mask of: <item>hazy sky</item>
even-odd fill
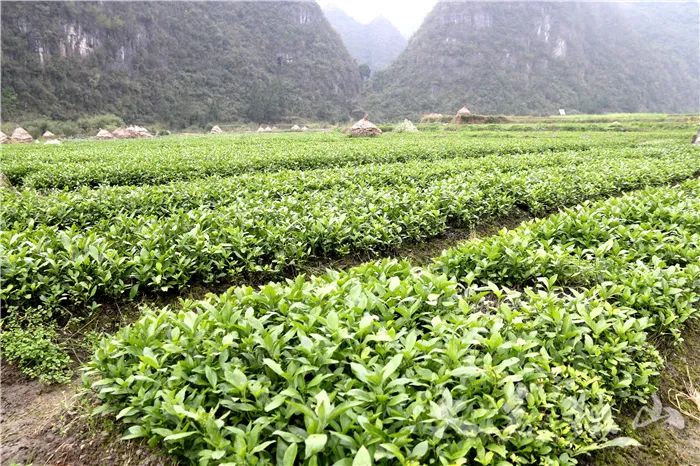
[[[383,16],[392,22],[404,36],[409,37],[412,33],[416,31],[429,11],[433,8],[437,0],[317,0],[321,7],[325,7],[330,5],[335,6],[344,11],[357,20],[363,23],[368,23],[378,16]]]

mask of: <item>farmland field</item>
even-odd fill
[[[84,378],[99,411],[132,439],[143,438],[185,464],[369,465],[374,464],[575,464],[596,450],[637,444],[618,428],[621,407],[645,403],[656,391],[666,362],[660,348],[674,348],[700,310],[700,148],[689,143],[698,117],[616,115],[612,117],[578,117],[465,127],[427,125],[415,134],[389,132],[376,139],[352,139],[340,133],[180,136],[128,141],[71,141],[59,146],[4,146],[1,169],[14,187],[0,190],[3,356],[29,375],[52,381],[69,380],[66,334],[84,333],[88,322],[121,321],[114,309],[144,307],[134,322],[114,333],[93,336]],[[523,218],[533,219],[514,228],[457,244],[445,243],[450,234]],[[409,245],[424,245],[435,257],[419,267],[403,254]],[[358,263],[357,257],[369,262],[309,277],[319,264]]]

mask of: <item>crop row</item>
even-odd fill
[[[259,288],[240,287],[202,301],[184,301],[180,310],[150,310],[137,322],[101,342],[89,366],[88,379],[103,404],[98,411],[115,416],[129,426],[125,438],[148,438],[190,464],[372,465],[467,464],[498,465],[532,464],[571,465],[581,456],[600,448],[635,444],[633,440],[621,437],[612,413],[625,402],[645,399],[656,390],[655,381],[664,361],[650,342],[650,334],[678,333],[687,319],[697,314],[700,300],[700,183],[696,180],[679,187],[651,189],[567,211],[449,251],[427,269],[414,268],[407,262],[383,261],[307,280],[303,278]]]
[[[460,173],[425,185],[351,186],[341,189],[301,192],[270,198],[251,196],[235,200],[223,207],[175,211],[167,217],[118,215],[100,221],[89,228],[74,226],[64,229],[45,224],[1,232],[3,283],[0,295],[9,313],[47,310],[86,305],[108,298],[135,297],[139,292],[178,289],[193,283],[229,283],[247,276],[273,277],[290,272],[314,259],[336,257],[359,251],[385,251],[404,242],[439,235],[451,225],[470,226],[490,218],[508,215],[521,207],[537,214],[599,196],[607,196],[621,191],[688,178],[700,169],[700,159],[687,154],[661,159],[616,159],[592,161],[584,166],[539,167],[512,173]]]
[[[352,139],[336,134],[312,135],[272,135],[268,138],[250,136],[207,138],[190,138],[178,137],[149,140],[130,140],[103,142],[79,142],[57,146],[38,147],[10,146],[3,149],[3,172],[13,184],[37,189],[60,188],[74,189],[85,186],[159,184],[174,181],[196,179],[212,175],[233,176],[249,172],[268,172],[286,169],[306,169],[425,160],[435,160],[483,156],[491,154],[510,154],[570,150],[583,150],[596,147],[644,146],[647,142],[660,141],[666,146],[680,146],[681,139],[672,132],[654,132],[641,135],[621,134],[613,138],[608,135],[575,133],[547,134],[514,133],[471,138],[460,133],[446,134],[389,135],[380,139]]]
[[[396,186],[400,189],[409,186],[418,188],[459,173],[468,173],[475,178],[488,173],[495,175],[518,172],[538,167],[573,167],[580,164],[598,162],[611,158],[620,159],[673,160],[694,156],[693,148],[686,147],[682,149],[650,148],[598,149],[502,156],[494,155],[475,158],[410,162],[310,170],[287,170],[274,173],[251,173],[228,178],[212,177],[200,180],[149,186],[109,186],[93,189],[87,187],[74,191],[61,191],[44,193],[31,189],[15,190],[0,190],[0,214],[8,229],[24,229],[29,224],[67,227],[71,225],[87,226],[118,214],[167,216],[178,210],[185,211],[204,206],[214,208],[256,197],[278,198],[282,196],[316,190],[349,189],[355,186]]]
[[[522,173],[471,176],[462,174],[443,179],[424,187],[400,187],[355,186],[344,189],[305,192],[269,200],[254,196],[218,209],[204,208],[175,213],[169,217],[141,216],[118,216],[100,222],[86,230],[73,227],[64,230],[47,226],[2,232],[4,280],[2,298],[8,307],[44,307],[49,309],[63,305],[85,304],[104,295],[116,297],[128,292],[134,297],[139,290],[165,290],[184,286],[193,281],[212,283],[235,280],[243,273],[276,273],[301,265],[313,258],[347,254],[355,251],[382,250],[408,239],[415,240],[439,234],[451,223],[472,224],[490,217],[507,214],[519,206],[540,213],[552,208],[653,183],[662,183],[690,176],[699,169],[687,158],[662,161],[614,160],[591,163],[583,171],[580,166],[535,169]]]

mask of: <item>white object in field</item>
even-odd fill
[[[565,109],[559,109],[559,112],[560,116],[565,116],[566,114]]]

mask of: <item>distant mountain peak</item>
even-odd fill
[[[334,5],[329,5],[324,10],[326,17],[333,27],[340,35],[348,50],[359,64],[367,64],[372,72],[386,68],[405,48],[407,42],[405,38],[393,24],[390,20],[380,14],[368,23],[364,24],[355,19],[342,9]]]

